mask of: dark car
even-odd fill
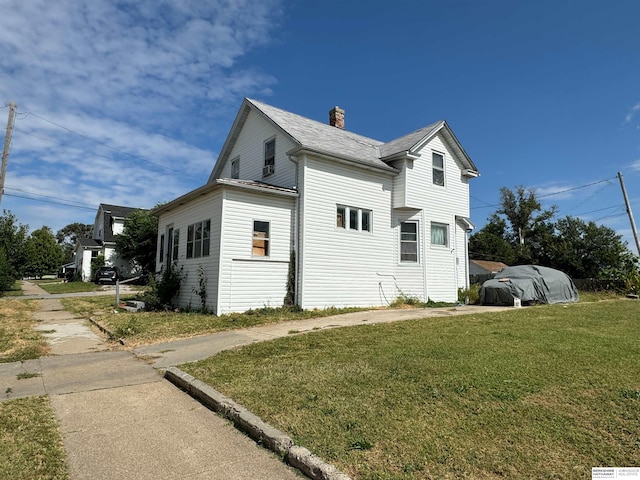
[[[121,279],[119,270],[115,267],[109,266],[103,266],[98,269],[95,275],[94,280],[95,284],[115,284],[117,280]]]

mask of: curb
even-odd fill
[[[305,448],[295,445],[290,437],[266,423],[245,408],[233,401],[203,382],[175,367],[169,367],[164,374],[164,378],[183,390],[208,408],[232,421],[236,428],[242,431],[255,441],[285,459],[289,465],[299,470],[312,480],[351,480],[351,478],[315,455]]]
[[[89,317],[89,321],[94,325],[103,333],[109,337],[111,339],[112,339],[116,338],[115,334],[101,324],[92,317]],[[125,343],[124,339],[120,338],[116,339],[121,345],[125,345]]]

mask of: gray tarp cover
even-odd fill
[[[495,278],[484,282],[479,293],[481,305],[514,305],[514,298],[518,298],[524,303],[565,303],[578,301],[578,292],[571,278],[561,271],[546,267],[530,265],[508,267],[496,274]]]

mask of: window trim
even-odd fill
[[[335,223],[337,229],[348,231],[372,233],[373,217],[373,211],[370,209],[356,207],[340,204],[336,204]],[[363,228],[363,218],[368,217],[367,228]],[[356,221],[354,226],[352,220]],[[355,213],[355,219],[352,217]]]
[[[186,258],[188,259],[205,257],[210,255],[211,222],[211,219],[207,219],[188,225],[187,229]],[[206,248],[207,253],[205,253],[205,244]]]
[[[235,157],[237,158],[232,159],[230,165],[230,178],[233,179],[239,179],[240,165],[239,167],[240,157]]]
[[[252,229],[251,256],[254,258],[269,258],[271,253],[271,222],[269,221],[253,219]],[[262,237],[256,236],[256,232],[261,232],[255,228],[259,222],[267,225],[266,236]],[[263,250],[266,252],[262,255],[255,253],[255,249],[261,247],[256,247],[254,241],[264,242]]]
[[[433,248],[449,248],[450,241],[449,224],[438,222],[431,222],[430,229],[430,243]],[[433,243],[433,236],[434,228],[443,228],[445,237],[444,236],[445,244],[437,243]]]
[[[399,224],[399,263],[404,264],[420,264],[420,244],[419,240],[420,236],[420,228],[419,221],[416,220],[400,221]],[[407,243],[415,245],[415,260],[411,260],[403,259],[403,244],[407,244]],[[403,225],[414,225],[415,229],[415,232],[406,232],[415,235],[415,240],[407,240],[403,239]]]
[[[276,142],[276,137],[274,136],[264,141],[263,148],[263,177],[271,175],[275,173]],[[273,152],[268,155],[268,146],[273,143]]]
[[[445,168],[446,160],[445,154],[434,150],[432,152],[432,184],[441,187],[445,187],[446,183],[446,172]],[[437,155],[442,158],[442,167],[436,167],[434,160],[434,157]],[[442,184],[436,182],[436,178],[435,171],[441,172],[442,176]]]
[[[159,244],[159,263],[162,264],[164,263],[165,238],[165,234],[164,233],[160,235]]]

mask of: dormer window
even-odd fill
[[[267,176],[273,174],[275,171],[275,138],[265,142],[264,147],[264,159],[263,176]]]
[[[433,185],[444,186],[445,184],[444,159],[444,155],[433,151],[432,156]]]

